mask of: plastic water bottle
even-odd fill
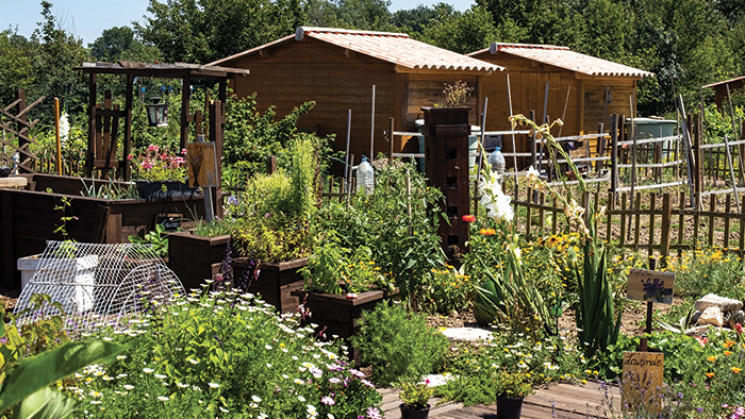
[[[364,193],[367,195],[372,195],[374,191],[374,170],[372,166],[369,162],[366,157],[363,157],[362,161],[358,167],[356,176],[357,184],[357,192],[364,188]]]
[[[499,147],[496,147],[494,151],[490,154],[487,160],[491,167],[493,172],[497,172],[497,174],[501,176],[504,174],[506,165],[505,159]]]

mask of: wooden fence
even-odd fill
[[[745,197],[739,198],[732,194],[701,197],[703,206],[697,210],[687,205],[685,194],[642,192],[635,195],[632,203],[629,193],[591,192],[583,194],[580,204],[588,211],[591,207],[596,214],[605,206],[604,214],[595,225],[597,237],[612,243],[616,246],[636,251],[645,251],[650,255],[668,256],[674,251],[680,255],[683,251],[704,247],[719,248],[725,251],[735,252],[742,256],[745,250]],[[522,234],[531,237],[559,234],[573,230],[563,212],[563,208],[558,200],[540,193],[534,201],[534,190],[520,188],[513,200],[518,228]],[[740,210],[735,210],[737,198],[741,200]]]

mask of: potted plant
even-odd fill
[[[433,390],[429,385],[430,383],[428,379],[423,383],[403,383],[401,392],[398,394],[403,403],[399,406],[402,419],[428,419],[430,408],[429,400],[433,394]]]
[[[229,245],[231,238],[231,232],[234,221],[231,217],[216,219],[210,222],[200,222],[190,231],[172,233],[168,235],[168,262],[169,266],[179,278],[186,289],[197,288],[206,280],[215,278],[221,269],[221,262],[228,256]],[[235,198],[230,197],[225,208],[229,211]]]
[[[288,152],[290,158],[287,165],[270,174],[259,174],[250,179],[241,198],[242,205],[236,210],[231,235],[233,277],[236,283],[243,283],[247,291],[261,294],[264,300],[282,312],[296,312],[300,300],[295,293],[303,288],[303,278],[297,270],[306,265],[315,241],[310,229],[310,221],[316,209],[317,198],[315,184],[318,148],[317,140],[307,137],[299,137],[290,146]]]
[[[302,296],[307,321],[317,324],[320,331],[328,335],[334,334],[343,337],[351,337],[359,328],[357,320],[361,317],[362,311],[373,307],[387,297],[395,293],[396,289],[390,278],[382,274],[372,259],[372,251],[363,245],[353,250],[342,246],[340,239],[336,232],[332,230],[325,234],[306,265],[300,272],[306,280],[304,290],[298,294]]]
[[[517,371],[512,372],[505,370],[501,370],[497,372],[495,384],[497,397],[497,415],[498,419],[519,419],[521,415],[521,411],[524,398],[533,391],[528,373]]]
[[[198,188],[190,188],[184,181],[186,177],[186,165],[183,157],[184,151],[179,155],[170,155],[167,148],[161,148],[151,143],[147,149],[138,155],[129,155],[128,159],[132,170],[132,177],[135,182],[140,198],[149,199],[162,199],[193,195]]]

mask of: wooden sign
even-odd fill
[[[189,183],[190,187],[217,187],[217,177],[215,147],[215,142],[193,142],[187,144],[187,159]]]
[[[663,382],[663,372],[664,354],[660,353],[640,352],[624,352],[623,357],[623,375],[622,379],[623,389],[623,405],[628,405],[630,409],[635,411],[641,408],[642,412],[659,413],[661,408],[661,397]]]
[[[663,272],[650,270],[636,269],[631,269],[628,276],[627,295],[628,299],[668,304],[672,304],[675,279],[675,274],[671,272]]]

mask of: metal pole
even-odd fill
[[[58,98],[54,98],[54,111],[55,125],[56,155],[56,167],[58,175],[62,175],[62,165],[61,144],[60,121],[60,106]],[[108,152],[107,154],[107,160],[108,158]]]
[[[631,178],[630,201],[630,209],[634,204],[634,199],[636,176],[636,152],[637,140],[635,135],[634,118],[633,112],[632,110],[630,121],[630,135],[632,139],[631,162],[632,166],[631,171]],[[627,241],[631,236],[631,230],[632,214],[630,211],[628,219]],[[630,94],[629,99],[630,107],[633,111],[633,100],[632,96]]]
[[[374,157],[374,141],[375,113],[376,91],[376,87],[373,83],[372,88],[372,98],[371,117],[371,121],[370,144],[370,161],[372,164]]]
[[[561,119],[563,123],[565,120],[566,113],[571,90],[571,85],[568,85],[566,97]],[[559,129],[558,137],[561,137],[563,129],[563,124],[562,124]]]
[[[680,110],[684,128],[683,133],[683,140],[688,160],[686,167],[689,183],[689,187],[691,195],[691,204],[695,209],[697,206],[695,195],[693,178],[693,174],[692,170],[696,163],[691,147],[691,135],[686,124],[687,117],[682,97],[679,93],[678,100],[679,110]]]
[[[513,116],[513,112],[511,92],[509,74],[506,74],[507,95],[508,95],[509,116]],[[515,134],[513,132],[511,135],[512,144],[513,162],[514,171],[517,173],[518,169],[517,167],[516,144]]]
[[[737,186],[735,178],[731,155],[729,147],[728,136],[725,134],[724,136],[725,150],[729,168],[730,176],[732,183],[733,190],[735,194],[735,205],[736,203],[738,214],[740,211],[740,203],[739,203]]]
[[[349,187],[348,180],[349,170],[351,162],[349,160],[349,153],[351,133],[351,109],[348,109],[347,118],[347,134],[346,139],[345,162],[344,181],[347,188]]]

